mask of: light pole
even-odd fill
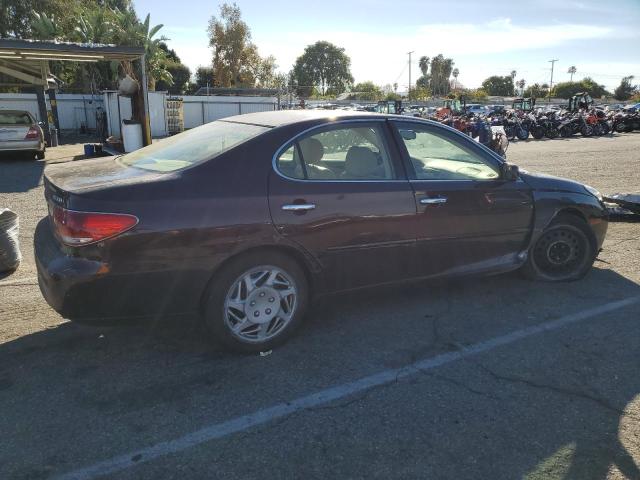
[[[410,51],[409,53],[408,51],[409,61],[409,80],[408,95],[408,99],[411,100],[411,85],[412,87],[411,80],[411,56],[414,51]]]
[[[554,66],[555,62],[560,61],[557,59],[553,59],[548,61],[551,63],[551,75],[549,88],[549,92],[548,95],[550,99],[552,89],[553,87],[553,78]]]

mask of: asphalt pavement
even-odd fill
[[[580,282],[557,284],[529,282],[514,274],[433,284],[427,282],[376,289],[332,297],[315,306],[295,339],[267,355],[234,355],[214,349],[193,317],[177,317],[120,327],[84,327],[67,322],[48,307],[38,292],[31,243],[36,222],[46,214],[41,177],[45,162],[0,157],[0,204],[20,213],[24,264],[13,274],[0,279],[0,479],[75,478],[152,479],[380,478],[479,479],[640,479],[640,223],[611,223],[605,246],[592,272]],[[508,159],[526,169],[574,178],[608,193],[640,191],[640,133],[601,138],[518,142],[509,146]],[[82,145],[67,145],[48,150],[47,162],[76,161]]]

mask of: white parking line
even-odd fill
[[[86,480],[121,471],[166,455],[182,451],[209,441],[225,437],[280,418],[334,401],[413,375],[421,371],[429,370],[464,358],[486,352],[538,334],[555,330],[599,315],[617,310],[640,302],[640,295],[622,300],[612,302],[580,312],[567,315],[558,319],[522,329],[478,343],[466,348],[418,361],[396,369],[387,370],[305,396],[220,423],[210,425],[180,437],[111,458],[65,474],[53,477],[58,480]]]

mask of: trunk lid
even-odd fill
[[[15,141],[21,141],[25,140],[25,137],[31,126],[31,125],[20,126],[16,125],[0,125],[0,142]]]
[[[65,192],[82,194],[110,188],[153,181],[166,176],[166,174],[126,166],[120,163],[116,157],[101,157],[101,158],[56,164],[50,164],[45,170],[45,182],[46,186],[61,193]]]

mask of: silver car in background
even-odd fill
[[[0,152],[25,152],[34,155],[39,159],[44,159],[46,146],[42,129],[38,123],[30,113],[26,111],[16,110],[0,110]]]

